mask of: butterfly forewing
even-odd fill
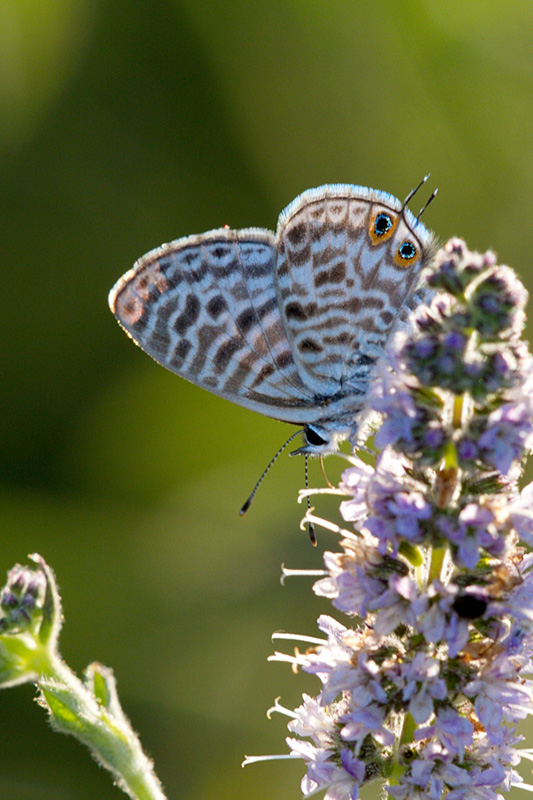
[[[158,362],[172,371],[214,393],[270,416],[289,421],[305,422],[316,417],[310,390],[303,384],[295,367],[290,346],[280,316],[273,278],[276,252],[273,233],[257,229],[238,231],[220,229],[200,236],[182,239],[147,253],[117,284],[110,294],[110,305],[121,324],[136,342]]]

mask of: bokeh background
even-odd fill
[[[474,248],[492,247],[532,285],[533,219],[533,52],[531,0],[340,0],[46,0],[0,2],[0,183],[3,292],[1,302],[1,570],[38,550],[55,569],[62,591],[66,620],[62,636],[63,657],[79,672],[95,658],[115,668],[122,700],[172,799],[299,797],[300,762],[279,762],[239,768],[244,753],[284,753],[285,719],[264,714],[278,694],[288,707],[319,686],[308,676],[293,676],[286,665],[266,663],[276,628],[314,634],[317,614],[330,609],[312,595],[308,578],[279,585],[280,566],[320,568],[321,550],[335,543],[324,531],[314,551],[300,528],[296,493],[304,478],[300,460],[280,458],[245,519],[236,515],[259,473],[291,429],[211,397],[160,368],[126,338],[107,309],[107,291],[139,255],[164,241],[222,225],[275,227],[278,212],[303,190],[325,183],[350,182],[384,189],[402,198],[430,169],[433,176],[412,207],[416,211],[435,184],[441,189],[424,220],[443,239],[458,233]],[[122,795],[77,742],[51,733],[28,685],[0,694],[0,796],[12,800],[111,800]],[[315,464],[310,481],[322,483]],[[335,513],[321,500],[320,513]]]

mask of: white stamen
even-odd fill
[[[529,784],[523,783],[513,783],[512,786],[513,789],[523,789],[530,792],[533,792],[533,786]]]
[[[282,653],[276,650],[275,653],[267,658],[267,661],[272,662],[276,661],[281,662],[287,663],[298,666],[300,661],[297,657]]]
[[[325,570],[317,570],[291,569],[285,568],[282,563],[282,574],[280,580],[281,585],[285,585],[285,579],[288,577],[298,576],[300,577],[304,576],[315,577],[317,576],[322,577],[328,575],[328,572]]]
[[[275,755],[251,756],[245,756],[245,758],[241,765],[243,767],[255,763],[263,761],[284,760],[300,757],[289,754],[277,754]]]
[[[311,508],[304,516],[300,524],[300,529],[305,531],[305,525],[311,522],[340,535],[346,538],[354,539],[354,535],[353,533],[327,520],[317,517],[313,514],[314,508]]]
[[[286,639],[290,640],[310,643],[320,645],[327,645],[327,640],[309,636],[305,635],[296,634],[292,634],[284,632],[274,632],[272,635],[272,639]]]
[[[271,713],[276,712],[280,713],[295,719],[299,716],[294,712],[286,708],[279,703],[279,698],[280,697],[276,698],[274,706],[273,706],[267,710],[267,718],[271,719]]]
[[[298,502],[303,503],[306,497],[316,495],[329,495],[350,496],[353,494],[341,488],[333,487],[324,487],[320,488],[308,488],[299,490]]]

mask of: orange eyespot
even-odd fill
[[[385,211],[381,211],[372,216],[369,227],[369,233],[372,243],[375,245],[381,244],[388,240],[393,234],[396,227],[397,219],[398,218]]]
[[[418,249],[414,243],[409,240],[406,240],[400,244],[394,257],[395,263],[402,268],[407,268],[417,260],[419,256]]]

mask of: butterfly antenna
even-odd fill
[[[416,218],[416,222],[417,224],[422,214],[427,208],[432,201],[434,199],[438,192],[438,186],[432,193],[427,201],[418,214]]]
[[[293,439],[303,431],[299,430],[290,436],[288,440],[281,446],[262,473],[255,485],[253,490],[248,498],[241,508],[239,513],[242,517],[249,508],[261,483],[279,456]]]
[[[316,547],[317,543],[314,524],[310,520],[308,529],[310,538],[312,545]],[[307,491],[309,487],[308,474],[308,456],[309,455],[305,454],[305,487]],[[308,512],[312,511],[311,510],[311,506],[309,494],[307,494],[306,499]]]
[[[413,190],[412,189],[403,202],[400,213],[404,210],[409,202],[412,198],[426,182],[430,178],[430,173],[428,173]]]

